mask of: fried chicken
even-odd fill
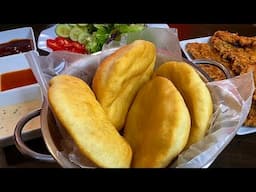
[[[244,123],[245,126],[252,127],[256,127],[256,101],[254,100],[253,100],[249,113],[245,122]]]
[[[249,71],[254,70],[254,66],[256,63],[256,49],[238,46],[241,45],[237,43],[235,44],[228,43],[230,42],[239,42],[239,36],[226,32],[221,33],[221,31],[217,32],[214,34],[210,40],[210,43],[213,48],[218,51],[219,55],[224,59],[229,61],[231,65],[231,70],[237,75],[238,75],[249,72]],[[224,36],[226,38],[221,38],[220,39],[219,34],[222,34],[222,37]],[[229,42],[228,41],[222,40],[225,39],[229,40]],[[241,37],[242,40],[246,37]],[[232,37],[234,37],[234,41],[233,39]],[[256,42],[255,40],[255,44],[256,46]]]
[[[231,67],[230,64],[227,60],[222,58],[214,48],[207,43],[188,43],[186,47],[187,52],[192,55],[193,58],[196,59],[207,59],[216,61],[222,64],[228,69],[232,68]],[[221,80],[225,79],[225,76],[223,72],[218,68],[214,66],[210,65],[201,64],[200,67],[206,72],[207,72],[210,77],[215,80]],[[230,69],[229,71],[232,76],[233,74],[233,73]]]
[[[226,42],[235,46],[246,47],[255,47],[256,45],[256,37],[252,37],[240,36],[236,33],[231,33],[227,31],[216,31],[213,36],[220,38],[221,40]]]
[[[256,39],[252,37],[253,38],[247,38],[248,43],[246,48],[246,43],[242,44],[243,46],[242,48],[240,43],[233,44],[229,43],[229,42],[245,42],[246,37],[241,36],[241,37],[232,33],[227,32],[217,31],[212,37],[210,41],[211,46],[215,48],[223,59],[229,60],[229,61],[231,65],[231,70],[235,73],[233,74],[238,75],[252,71],[253,71],[254,78],[254,82],[256,85],[256,48],[250,47],[252,48],[248,48],[253,44],[256,45]],[[254,92],[253,99],[254,100],[256,100],[256,92]],[[222,35],[220,39],[220,34]],[[250,42],[252,44],[249,44],[249,40]],[[241,38],[241,40],[238,39]],[[228,40],[228,42],[225,40]]]
[[[212,80],[222,80],[226,79],[226,77],[222,70],[217,67],[207,64],[198,64],[200,67],[202,69],[207,73]]]
[[[208,43],[191,43],[187,44],[186,48],[187,52],[191,54],[194,59],[211,59],[223,64],[227,68],[229,69],[232,75],[238,75],[252,71],[253,71],[255,85],[256,83],[256,37],[251,37],[239,36],[238,34],[225,31],[216,31]],[[249,126],[256,126],[256,92],[254,92],[252,105],[248,116],[244,124],[244,125]],[[204,67],[204,70],[208,73],[210,77],[215,77],[214,80],[220,80],[221,77],[220,72],[211,68]]]

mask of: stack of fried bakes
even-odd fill
[[[142,40],[137,40],[132,43],[121,48],[103,60],[99,66],[93,78],[92,89],[81,79],[67,75],[60,75],[51,79],[48,94],[48,98],[53,111],[61,124],[73,140],[80,153],[85,156],[97,166],[106,168],[135,167],[143,168],[166,167],[185,149],[203,138],[208,128],[213,110],[213,106],[211,96],[208,89],[196,71],[189,65],[183,62],[175,62],[171,61],[163,64],[154,72],[154,68],[156,59],[156,49],[154,44],[150,42]]]
[[[216,31],[208,43],[188,43],[186,47],[187,52],[191,54],[194,59],[211,59],[223,64],[229,70],[232,75],[238,75],[252,71],[256,70],[256,37],[250,37],[240,36],[236,33],[232,33],[225,31]],[[256,127],[256,93],[254,93],[252,106],[244,125]],[[225,78],[223,73],[219,70],[212,66],[203,65],[200,66],[212,77],[216,80],[220,80]],[[256,73],[254,71],[254,81],[256,82]]]

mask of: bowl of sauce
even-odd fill
[[[0,57],[11,55],[15,54],[22,53],[33,50],[35,49],[33,43],[32,39],[13,39],[13,40],[3,43],[0,44]]]

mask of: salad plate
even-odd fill
[[[47,45],[47,39],[53,39],[57,37],[55,30],[56,28],[56,24],[53,24],[53,25],[46,29],[42,31],[41,32],[39,35],[37,45],[38,48],[44,51],[48,52],[52,52],[52,48],[51,50]],[[147,27],[154,28],[169,28],[168,24],[146,24]]]

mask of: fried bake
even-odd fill
[[[59,75],[54,77],[50,81],[50,86],[48,92],[48,99],[53,112],[63,127],[71,137],[77,147],[82,155],[87,158],[99,167],[108,168],[129,168],[132,156],[132,151],[130,146],[111,123],[98,101],[97,101],[93,92],[87,84],[82,80],[76,77],[68,75]]]
[[[124,130],[124,136],[131,145],[133,152],[133,158],[131,167],[138,168],[162,168],[167,166],[184,148],[187,142],[189,135],[191,122],[189,112],[182,96],[173,83],[166,78],[162,77],[155,77],[146,83],[139,91],[128,113],[127,121]]]
[[[228,69],[229,69],[232,75],[238,75],[252,71],[254,76],[254,82],[256,82],[256,47],[256,37],[250,37],[240,36],[236,33],[232,33],[227,31],[216,31],[208,43],[188,43],[186,47],[187,52],[192,55],[193,59],[209,59],[214,60],[224,65]],[[254,91],[252,106],[248,116],[244,124],[244,125],[249,126],[256,126],[256,94]],[[214,76],[216,81],[222,79],[221,73],[215,69],[217,67],[212,66],[210,67],[204,67],[204,69],[210,76]]]
[[[135,40],[134,42],[123,47],[119,49],[109,56],[102,61],[97,69],[97,70],[93,79],[92,87],[95,94],[98,100],[107,114],[107,115],[116,128],[120,130],[123,128],[128,110],[130,105],[139,89],[145,82],[149,80],[153,72],[154,67],[156,59],[156,48],[154,44],[148,41],[142,40]]]
[[[192,144],[197,142],[202,139],[205,135],[210,125],[210,122],[213,111],[213,104],[211,96],[209,91],[206,85],[200,77],[193,67],[184,62],[177,62],[173,61],[171,62],[167,62],[163,64],[159,67],[155,73],[155,75],[165,77],[172,81],[175,86],[179,91],[184,99],[189,111],[191,118],[191,124],[190,135],[188,140],[187,147],[188,147]]]

